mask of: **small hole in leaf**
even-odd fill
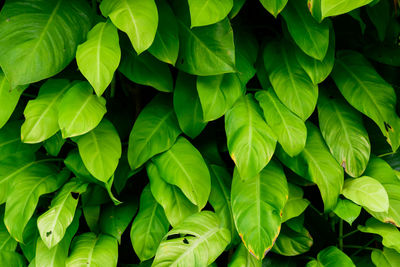
[[[46,231],[46,237],[50,236],[52,233],[52,231],[48,231],[47,233]]]
[[[388,133],[389,129],[391,131],[393,131],[393,129],[388,123],[384,122],[385,128],[385,129]]]
[[[71,192],[71,196],[75,199],[78,199],[79,195],[79,193],[73,192]]]
[[[185,237],[183,240],[184,245],[185,244],[189,244],[189,242]]]

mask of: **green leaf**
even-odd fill
[[[115,128],[112,123],[104,119],[95,129],[84,135],[74,139],[78,146],[79,153],[88,171],[97,179],[106,183],[115,171],[122,153],[122,148],[119,136]]]
[[[78,149],[72,149],[68,154],[64,161],[64,163],[69,170],[73,172],[75,176],[84,181],[91,182],[95,182],[97,181],[89,172],[85,166],[83,162],[79,153]]]
[[[257,175],[269,162],[274,152],[276,143],[276,137],[272,130],[264,120],[261,109],[257,104],[252,95],[248,94],[248,95],[241,97],[225,115],[225,128],[229,153],[236,165],[242,179],[248,179]]]
[[[396,100],[396,95],[392,87],[376,72],[372,66],[362,55],[357,52],[346,50],[337,53],[336,63],[332,73],[332,76],[338,88],[349,103],[358,110],[373,120],[378,125],[382,132],[387,137],[387,141],[391,146],[395,152],[400,144],[400,119],[395,112]]]
[[[139,211],[132,224],[130,235],[132,245],[136,254],[142,262],[143,261],[152,258],[156,253],[157,248],[165,234],[168,232],[169,224],[162,207],[159,205],[153,197],[149,186],[146,186],[143,190],[140,199],[140,206]]]
[[[355,267],[355,266],[351,259],[344,253],[336,247],[332,246],[331,246],[324,249],[318,253],[317,260],[313,260],[307,263],[306,267]]]
[[[375,212],[367,210],[370,214],[380,221],[395,224],[398,228],[400,225],[400,216],[399,212],[400,208],[400,199],[399,195],[400,185],[400,181],[390,166],[383,160],[379,158],[375,157],[371,157],[366,170],[365,175],[372,177],[381,183],[385,189],[388,195],[389,201],[389,210],[386,212]]]
[[[41,238],[49,250],[59,243],[63,238],[69,225],[72,223],[77,205],[79,200],[79,195],[86,190],[87,184],[80,183],[76,180],[72,180],[64,185],[56,196],[52,200],[50,208],[38,218],[37,223]]]
[[[203,121],[210,121],[218,119],[226,113],[243,93],[242,85],[240,80],[236,74],[221,74],[223,75],[207,76],[201,76],[197,77],[196,85],[198,94],[200,101],[203,113]]]
[[[280,165],[272,160],[259,174],[245,181],[242,180],[237,171],[234,172],[231,193],[233,217],[240,237],[247,248],[258,260],[263,259],[268,251],[270,250],[279,234],[281,226],[282,212],[288,197],[288,189],[285,175]]]
[[[157,167],[160,176],[167,182],[180,188],[187,198],[201,210],[206,205],[211,189],[211,184],[209,171],[200,153],[188,140],[183,137],[179,137],[174,145],[168,150],[160,155],[157,156],[152,159]]]
[[[59,131],[58,118],[58,107],[64,94],[71,86],[70,81],[63,79],[49,79],[41,86],[37,98],[29,101],[24,110],[25,121],[21,128],[21,140],[26,143],[39,143],[51,137]]]
[[[253,255],[251,255],[242,242],[241,242],[233,255],[233,256],[228,266],[231,267],[239,266],[246,267],[261,267],[262,265],[262,261],[257,260]]]
[[[395,249],[399,254],[400,252],[400,233],[398,229],[393,225],[388,223],[383,223],[379,221],[374,218],[371,218],[366,221],[365,226],[359,225],[358,228],[361,232],[368,233],[378,234],[379,235],[383,238],[382,243],[385,247],[391,248]]]
[[[296,48],[296,57],[298,62],[304,70],[308,75],[314,84],[318,84],[324,81],[328,76],[331,72],[333,68],[335,59],[335,33],[331,22],[329,19],[329,43],[327,51],[325,56],[322,61],[309,56],[303,52],[300,48]]]
[[[178,24],[175,16],[171,8],[166,0],[156,0],[159,16],[159,21],[157,30],[154,41],[149,50],[152,55],[161,61],[168,63],[175,66],[179,51],[179,39]]]
[[[5,179],[13,177],[12,183],[10,185],[10,190],[7,199],[4,221],[7,228],[11,235],[19,242],[23,242],[23,231],[25,227],[35,210],[41,195],[53,192],[61,186],[69,176],[69,171],[64,170],[59,173],[58,174],[56,166],[37,161],[33,161],[16,170]]]
[[[307,136],[307,130],[303,121],[289,110],[279,99],[271,87],[269,90],[261,90],[257,92],[255,96],[263,110],[264,116],[268,124],[276,135],[285,152],[291,156],[294,156],[298,154],[304,149]]]
[[[290,183],[288,183],[289,196],[285,206],[283,210],[282,221],[282,223],[291,219],[298,216],[303,213],[308,206],[310,202],[307,199],[303,198],[303,190],[299,187]]]
[[[309,9],[311,13],[317,21],[321,22],[325,18],[329,16],[335,16],[347,13],[352,10],[368,4],[374,0],[355,0],[351,1],[343,0],[314,0],[312,1],[308,1]]]
[[[371,258],[373,262],[376,266],[380,266],[393,267],[398,266],[400,263],[400,253],[396,252],[396,250],[384,247],[383,251],[379,250],[373,250],[371,254]]]
[[[128,48],[123,47],[123,55],[121,63],[119,70],[130,80],[136,83],[144,85],[150,86],[160,91],[165,92],[173,92],[173,82],[171,73],[168,65],[158,60],[150,54],[146,52],[138,56],[131,48],[127,49]],[[157,79],[153,78],[157,76]]]
[[[0,70],[0,106],[2,107],[0,110],[0,129],[6,124],[13,112],[16,107],[20,97],[23,92],[27,86],[19,86],[11,91],[11,86],[1,69]]]
[[[329,98],[321,93],[318,104],[318,116],[321,132],[332,154],[349,175],[353,177],[358,177],[362,175],[367,165],[370,155],[371,147],[367,131],[363,126],[362,117],[357,111],[340,99]]]
[[[232,19],[239,13],[246,1],[247,0],[233,0],[233,6],[229,14],[229,18]]]
[[[344,179],[344,175],[343,170],[330,153],[324,141],[318,128],[311,123],[307,121],[307,139],[305,149],[297,156],[292,158],[280,149],[277,150],[277,156],[283,163],[297,174],[310,181],[316,183],[321,193],[324,204],[325,211],[332,210],[336,205],[338,197],[342,190]]]
[[[296,59],[294,47],[287,42],[282,42],[272,41],[267,44],[263,53],[265,67],[268,73],[271,84],[278,97],[282,102],[287,107],[304,121],[311,115],[315,108],[318,96],[318,89],[317,85],[314,85],[306,73]]]
[[[120,244],[121,242],[121,237],[125,230],[128,226],[132,220],[137,211],[138,207],[136,202],[130,201],[131,202],[126,202],[116,207],[114,204],[109,204],[101,211],[100,228],[101,232],[107,234],[111,235],[117,239]]]
[[[235,72],[235,48],[234,44],[233,31],[227,18],[218,23],[207,26],[190,29],[190,25],[189,10],[184,2],[179,4],[177,2],[175,11],[176,11],[179,30],[179,54],[176,66],[178,69],[191,74],[204,76]]]
[[[26,266],[24,257],[20,254],[16,252],[8,251],[0,251],[0,265],[4,266],[15,267],[24,267]]]
[[[337,205],[336,206],[333,211],[338,217],[347,222],[351,225],[357,219],[360,214],[362,208],[358,205],[349,200],[345,199],[338,199]]]
[[[56,157],[60,152],[60,151],[65,143],[66,140],[62,138],[61,132],[57,132],[57,133],[48,139],[44,141],[43,145],[49,155]]]
[[[77,45],[85,38],[91,24],[90,11],[89,5],[85,1],[75,0],[29,0],[28,2],[24,0],[7,1],[0,12],[0,64],[13,89],[17,85],[27,84],[39,81],[50,77],[56,74],[66,67],[74,58]]]
[[[221,226],[217,217],[213,212],[207,211],[203,211],[187,218],[181,223],[166,234],[157,251],[153,264],[153,266],[208,266],[222,253],[230,241],[230,234],[229,230]]]
[[[267,11],[273,15],[276,18],[281,11],[283,10],[286,5],[288,1],[289,0],[260,0],[261,3]]]
[[[158,14],[157,7],[154,0],[135,0],[131,1],[123,0],[125,1],[113,0],[105,0],[101,2],[100,7],[101,13],[106,17],[110,17],[111,20],[116,27],[127,34],[136,52],[139,54],[148,49],[152,44],[156,34],[158,23]]]
[[[305,53],[311,57],[319,60],[323,60],[328,50],[329,42],[329,27],[330,23],[329,20],[325,20],[319,24],[307,10],[307,4],[306,0],[299,0],[297,1],[290,1],[282,13],[290,34],[293,38],[295,42],[301,49]]]
[[[170,98],[164,95],[160,94],[153,99],[141,112],[136,120],[131,132],[129,139],[128,154],[128,159],[130,167],[134,170],[140,167],[148,160],[157,154],[169,149],[174,143],[179,134],[181,133],[176,116],[173,109]]]
[[[173,100],[174,108],[180,127],[185,134],[192,138],[194,138],[198,136],[206,126],[207,122],[203,120],[203,113],[198,93],[196,89],[196,81],[195,77],[187,74],[183,72],[179,72],[176,81],[175,88],[173,96]]]
[[[16,240],[12,238],[12,237],[9,233],[3,221],[4,221],[4,213],[3,215],[4,209],[2,209],[0,217],[0,251],[15,251],[17,247],[18,244]]]
[[[222,226],[230,230],[232,242],[238,237],[237,234],[233,218],[230,193],[231,189],[232,177],[225,168],[214,164],[209,164],[208,167],[210,171],[211,177],[211,191],[209,199],[209,202],[213,208],[216,214],[219,218]]]
[[[114,74],[119,64],[121,57],[121,53],[119,44],[119,40],[117,28],[108,20],[105,22],[101,22],[96,25],[89,31],[86,41],[78,46],[76,54],[76,59],[78,67],[81,72],[90,83],[98,96],[101,96],[111,82]]]
[[[197,212],[198,208],[189,200],[186,197],[178,187],[174,185],[168,183],[163,180],[159,173],[155,164],[150,161],[146,166],[147,172],[150,182],[150,187],[152,194],[156,200],[163,208],[166,216],[170,224],[174,227],[177,225],[187,217]]]
[[[302,254],[310,250],[310,249],[313,244],[313,239],[309,233],[307,229],[302,226],[300,231],[297,231],[284,224],[280,233],[272,249],[272,251],[278,254],[286,256],[294,256]]]
[[[79,221],[82,211],[78,210],[73,218],[73,220],[69,227],[66,230],[65,235],[61,241],[51,249],[48,248],[40,237],[37,238],[35,255],[35,259],[30,262],[35,262],[36,266],[65,266],[66,260],[68,256],[68,252],[70,244],[74,236],[78,229],[79,225]]]
[[[87,266],[117,266],[118,254],[118,244],[116,239],[108,235],[101,234],[96,237],[96,233],[88,232],[75,237],[72,243],[70,251],[70,255],[67,260],[66,265],[67,267],[82,266],[86,265]]]
[[[58,123],[62,133],[63,138],[72,137],[82,135],[94,129],[100,122],[106,112],[105,99],[97,96],[93,94],[93,90],[88,82],[79,82],[74,85],[66,92],[59,105],[58,114]]]
[[[19,244],[23,253],[23,254],[28,261],[33,261],[35,257],[37,240],[40,236],[37,227],[37,217],[35,214],[29,221],[24,231],[23,236],[24,243]]]
[[[233,0],[212,0],[204,1],[192,0],[188,0],[189,10],[190,8],[191,27],[205,26],[216,23],[224,19],[228,15],[231,10],[233,6]]]
[[[239,78],[243,87],[253,78],[256,73],[256,70],[254,66],[255,62],[256,62],[259,48],[258,42],[254,35],[250,34],[248,31],[242,30],[238,30],[240,31],[235,31],[234,35],[235,41],[235,52],[237,73],[236,74]]]
[[[350,178],[345,181],[342,192],[345,197],[360,205],[365,207],[373,211],[378,212],[387,212],[389,207],[389,202],[387,193],[385,189],[380,182],[370,177],[366,176],[362,176],[362,177],[354,179]]]
[[[369,6],[366,9],[368,16],[375,27],[377,31],[379,39],[382,43],[385,40],[387,28],[388,28],[391,18],[391,6],[388,1],[387,1],[381,0],[383,1],[380,1],[375,5],[373,7]]]

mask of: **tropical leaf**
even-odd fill
[[[400,252],[400,232],[395,226],[388,223],[383,223],[379,221],[374,218],[371,218],[366,221],[365,226],[359,225],[358,228],[361,232],[377,234],[381,236],[382,238],[382,244],[386,247],[395,249],[399,254]]]
[[[371,258],[373,262],[376,266],[381,266],[394,267],[400,264],[400,254],[396,250],[384,247],[383,251],[379,250],[373,250],[371,254]]]
[[[333,211],[335,214],[343,220],[347,222],[351,225],[357,219],[360,214],[362,208],[358,205],[349,200],[345,199],[338,199],[337,205],[336,206]]]
[[[187,218],[177,226],[175,227],[165,235],[158,249],[152,266],[208,266],[222,253],[230,241],[230,234],[229,230],[221,226],[217,217],[213,212],[207,211],[203,211]]]
[[[284,9],[288,1],[289,0],[260,0],[261,3],[267,11],[273,15],[276,18],[279,13]]]
[[[43,142],[43,146],[46,150],[48,154],[55,157],[59,154],[62,148],[66,141],[66,140],[62,138],[61,132],[57,132],[57,133],[48,139]]]
[[[6,76],[12,88],[21,85],[32,83],[48,78],[56,74],[66,67],[74,58],[76,49],[78,45],[85,37],[91,24],[90,9],[88,4],[79,0],[27,0],[16,0],[7,2],[1,10],[0,17],[0,65]]]
[[[245,181],[242,180],[237,169],[234,173],[233,178],[231,194],[233,215],[236,227],[243,242],[251,254],[252,254],[259,260],[263,259],[268,251],[272,248],[280,232],[282,217],[282,212],[288,197],[288,191],[286,178],[280,165],[272,160],[259,174]]]
[[[289,110],[279,99],[271,87],[269,90],[261,90],[257,92],[255,96],[263,110],[264,116],[268,124],[276,135],[280,144],[287,154],[294,156],[300,153],[304,149],[307,136],[307,130],[303,121]]]
[[[129,1],[109,0],[101,1],[100,8],[102,14],[106,17],[110,17],[111,20],[116,27],[127,34],[136,52],[140,54],[149,48],[153,42],[156,34],[158,23],[158,14],[157,7],[154,0],[137,0]]]
[[[242,242],[237,248],[228,266],[231,267],[237,266],[256,267],[261,267],[262,265],[262,261],[257,260],[254,256],[250,254],[250,253],[244,245]]]
[[[107,120],[103,120],[95,129],[84,135],[73,139],[78,144],[79,153],[86,168],[95,178],[105,183],[108,181],[115,171],[122,153],[121,141],[117,132],[112,123]]]
[[[308,1],[308,7],[311,13],[316,20],[320,22],[325,18],[329,16],[335,16],[349,12],[355,9],[368,4],[374,0],[356,0],[352,1],[340,0],[314,0],[312,1]]]
[[[132,224],[130,235],[132,244],[135,252],[141,261],[143,261],[154,257],[156,250],[165,234],[168,232],[169,224],[162,207],[158,204],[152,195],[149,186],[146,186],[143,191],[140,198],[140,206],[139,211]]]
[[[345,267],[355,267],[355,266],[351,259],[344,253],[336,247],[332,246],[331,246],[324,249],[318,253],[317,260],[313,260],[307,263],[306,267],[322,267],[335,266],[340,267],[338,266]]]
[[[254,35],[251,34],[247,31],[241,30],[243,31],[236,31],[234,35],[235,41],[235,57],[237,72],[236,74],[240,80],[243,87],[253,78],[256,73],[256,70],[254,65],[257,59],[259,47],[257,40]]]
[[[299,187],[290,183],[288,183],[288,190],[289,194],[288,199],[283,210],[282,219],[282,223],[291,219],[298,216],[303,213],[308,206],[310,202],[307,199],[303,198],[303,194],[304,194],[303,190]]]
[[[284,224],[275,244],[272,249],[272,251],[281,255],[288,256],[294,256],[302,254],[310,250],[310,249],[313,244],[313,239],[309,233],[307,229],[302,226],[300,231],[295,230],[285,224]]]
[[[188,0],[189,10],[190,8],[191,27],[205,26],[216,23],[224,19],[228,15],[231,10],[233,6],[233,0],[212,0],[206,1]]]
[[[274,152],[276,143],[276,137],[272,130],[263,119],[262,111],[255,101],[253,96],[249,94],[245,96],[242,96],[226,114],[225,117],[225,127],[228,149],[231,157],[235,163],[242,179],[248,179],[257,175],[269,162]]]
[[[121,53],[119,45],[119,41],[118,32],[115,26],[108,20],[105,22],[101,22],[92,28],[88,34],[86,42],[79,44],[76,55],[76,59],[78,67],[87,80],[89,81],[98,96],[101,96],[112,80],[121,58]]]
[[[210,174],[202,156],[198,150],[187,140],[183,137],[179,137],[174,145],[170,149],[155,157],[152,160],[157,167],[160,176],[168,183],[175,185],[180,188],[187,198],[201,210],[206,205],[211,189]]]
[[[105,99],[97,96],[93,94],[93,89],[88,82],[79,82],[74,85],[66,92],[59,105],[58,114],[58,122],[63,138],[79,136],[88,132],[95,128],[100,122],[106,112]]]
[[[366,59],[360,54],[354,51],[347,50],[337,53],[336,63],[332,73],[332,76],[338,88],[349,103],[358,110],[373,120],[379,127],[394,151],[396,151],[400,144],[400,119],[395,111],[396,101],[396,95],[392,87],[384,80],[380,76]]]

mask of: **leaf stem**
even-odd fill
[[[358,246],[359,249],[350,256],[352,257],[356,255],[362,251],[365,250],[378,250],[373,248],[367,247],[375,241],[375,238],[372,239],[363,246]]]
[[[344,236],[339,237],[339,239],[343,239],[356,233],[360,231],[357,229],[355,230],[350,232],[343,235]]]
[[[385,153],[377,156],[379,157],[379,158],[387,156],[392,155],[398,152],[387,152],[389,153]]]
[[[323,216],[323,213],[322,213],[314,206],[310,203],[309,205],[318,215]]]
[[[350,245],[344,245],[344,248],[356,248],[362,250],[360,251],[365,250],[379,250],[379,249],[366,246]],[[355,254],[351,255],[354,256],[354,255]]]

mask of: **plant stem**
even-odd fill
[[[343,251],[343,221],[344,220],[340,219],[339,226],[339,249]]]
[[[371,244],[375,241],[375,238],[374,238],[368,242],[363,246],[359,246],[359,249],[351,255],[353,256],[357,255],[357,254],[366,249],[367,250],[376,250],[376,249],[368,247]]]
[[[341,237],[338,238],[341,239],[339,238],[343,239],[354,234],[355,233],[359,232],[359,230],[357,229],[355,230],[350,232],[346,234]]]
[[[315,207],[310,203],[309,205],[318,215],[323,216],[323,213],[322,213]]]

